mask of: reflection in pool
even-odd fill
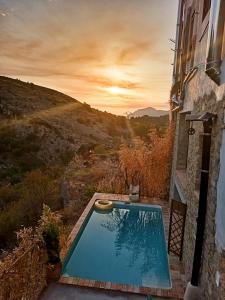
[[[150,287],[155,287],[170,288],[170,280],[163,225],[161,208],[155,206],[126,204],[117,202],[113,210],[108,213],[103,213],[93,210],[93,211],[83,231],[75,241],[67,258],[64,264],[63,271],[64,276],[78,277],[102,281],[109,281],[115,283],[119,283]]]

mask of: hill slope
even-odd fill
[[[42,166],[47,166],[53,164],[67,164],[76,152],[82,151],[88,151],[96,146],[101,145],[109,149],[115,146],[121,142],[121,138],[127,138],[129,134],[126,124],[126,118],[117,116],[91,108],[88,104],[82,103],[68,96],[54,90],[38,86],[31,83],[26,83],[22,81],[0,76],[0,167],[0,181],[4,179],[10,181],[19,180],[19,174]]]
[[[118,169],[118,149],[122,141],[126,140],[131,143],[131,137],[139,136],[143,140],[148,142],[148,134],[150,129],[156,127],[160,133],[164,133],[168,124],[168,117],[146,117],[128,119],[93,109],[88,105],[56,91],[18,80],[0,76],[0,240],[1,248],[8,249],[15,245],[16,237],[15,232],[23,226],[35,226],[40,217],[43,203],[48,204],[52,210],[62,210],[64,222],[73,224],[97,188],[99,189],[98,183],[108,174],[109,170]]]

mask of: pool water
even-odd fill
[[[107,213],[103,213],[93,209],[91,213],[86,219],[84,225],[79,234],[73,243],[64,263],[62,273],[63,276],[77,277],[107,282],[140,286],[162,288],[171,288],[169,267],[165,241],[162,211],[159,206],[154,206],[138,204],[126,204],[122,202],[115,202],[113,210]]]

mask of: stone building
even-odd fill
[[[170,198],[186,203],[187,207],[182,259],[188,284],[185,299],[196,299],[219,300],[225,299],[225,0],[179,0],[177,30],[175,44],[175,54],[173,76],[173,82],[171,90],[171,114],[176,126],[175,133]]]

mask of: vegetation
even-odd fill
[[[47,251],[48,257],[48,263],[51,264],[56,264],[60,262],[60,216],[52,212],[48,206],[47,205],[43,205],[43,215],[42,213],[40,224],[41,222],[42,233],[43,239],[45,243]]]
[[[120,171],[122,174],[126,187],[127,187],[131,184],[135,185],[140,184],[140,191],[141,195],[151,197],[159,197],[164,198],[168,196],[171,161],[172,149],[172,128],[170,127],[164,136],[160,136],[157,130],[152,130],[149,134],[150,143],[147,144],[140,140],[135,140],[132,146],[122,145],[120,152]]]
[[[48,205],[53,209],[58,209],[61,207],[61,203],[59,195],[59,189],[58,180],[55,179],[53,175],[44,173],[40,170],[34,170],[27,173],[21,183],[14,185],[2,186],[0,189],[1,204],[0,211],[0,233],[1,247],[4,248],[14,244],[16,237],[15,233],[21,226],[26,226],[35,225],[40,217],[42,211],[42,207],[44,203]]]
[[[172,143],[173,129],[171,125],[167,130],[164,136],[161,136],[156,129],[150,131],[148,136],[149,142],[147,143],[139,138],[134,139],[131,144],[123,144],[119,151],[119,162],[117,168],[110,168],[108,173],[98,185],[98,190],[117,193],[127,193],[130,185],[131,184],[135,185],[140,184],[140,191],[141,195],[151,197],[158,197],[165,198],[168,196],[172,149]]]
[[[46,270],[47,254],[44,245],[43,236],[43,232],[58,232],[58,230],[60,223],[59,215],[54,213],[46,206],[44,206],[42,217],[38,225],[34,228],[26,228],[20,229],[17,233],[17,245],[13,250],[4,256],[4,257],[0,262],[0,299],[37,299],[45,286],[46,288]],[[56,246],[50,256],[54,255],[54,261],[60,259],[55,255],[59,253],[55,250]]]
[[[168,127],[169,120],[169,116],[167,114],[166,116],[154,117],[147,116],[132,118],[129,120],[131,127],[133,130],[136,136],[137,136],[144,140],[144,141],[149,142],[149,131],[152,130],[157,130],[160,136],[165,134]]]
[[[128,119],[91,108],[88,104],[79,102],[63,94],[28,83],[0,76],[0,117],[1,121],[0,134],[0,250],[13,248],[16,243],[16,232],[22,227],[36,226],[41,215],[43,204],[47,205],[54,211],[59,209],[62,214],[62,222],[68,227],[72,226],[80,215],[87,202],[95,191],[126,193],[130,183],[140,183],[142,195],[165,197],[167,192],[166,187],[168,182],[169,166],[169,158],[171,146],[167,130],[168,118],[164,117],[155,118],[147,117]],[[48,231],[48,236],[57,237],[58,232],[52,224]],[[62,185],[65,183],[66,189],[63,194]]]

